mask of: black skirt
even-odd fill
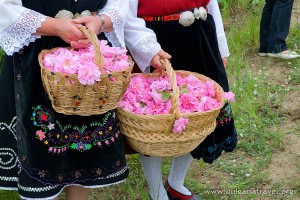
[[[64,187],[72,185],[80,185],[87,188],[94,188],[106,186],[122,182],[128,177],[128,173],[122,137],[113,110],[103,114],[85,117],[65,115],[55,112],[43,87],[40,72],[40,68],[37,57],[40,51],[44,49],[67,46],[59,37],[42,37],[12,56],[6,56],[3,65],[0,77],[0,145],[1,149],[0,176],[0,189],[17,190],[22,198],[31,199],[52,199],[60,193]],[[94,11],[104,6],[107,1],[81,1],[75,2],[71,0],[51,2],[51,6],[44,6],[50,3],[45,0],[39,1],[24,1],[23,5],[44,14],[52,16],[62,9],[67,9],[74,13],[86,10]]]
[[[187,27],[182,26],[178,21],[160,21],[148,22],[146,23],[147,27],[153,30],[157,37],[158,41],[161,45],[162,49],[172,55],[171,64],[175,70],[185,70],[199,73],[209,77],[219,83],[225,92],[229,91],[227,76],[218,47],[218,43],[214,21],[212,16],[208,14],[206,21],[200,19],[195,21],[193,24]],[[191,153],[194,158],[198,159],[202,158],[204,162],[211,163],[219,157],[223,150],[230,152],[237,146],[237,136],[230,104],[226,104],[222,109],[217,119],[217,125],[215,130],[194,150]]]

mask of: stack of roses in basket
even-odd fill
[[[94,46],[89,46],[91,47],[80,49],[72,49],[60,48],[56,49],[53,53],[48,53],[44,55],[43,60],[43,66],[49,69],[54,72],[61,72],[67,74],[76,74],[80,83],[84,85],[93,85],[96,81],[100,81],[101,73],[98,66],[94,62]],[[99,42],[102,55],[103,59],[103,73],[108,74],[114,71],[122,71],[129,66],[128,57],[126,54],[127,50],[116,47],[109,47],[106,40],[101,40]]]
[[[170,98],[172,94],[171,84],[170,84],[168,75],[161,77],[147,77],[140,75],[138,75],[131,78],[130,83],[127,90],[118,104],[118,107],[130,112],[137,114],[153,115],[160,114],[169,114],[172,106]],[[179,100],[179,109],[180,113],[205,112],[212,110],[220,106],[221,104],[215,96],[215,87],[213,81],[209,81],[203,82],[195,76],[191,74],[183,78],[179,73],[176,73],[176,77],[177,85],[180,91]],[[185,128],[188,123],[188,118],[181,117],[173,124],[173,133],[181,133]],[[233,102],[234,100],[234,94],[231,92],[224,92],[222,95],[225,100]]]

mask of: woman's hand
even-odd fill
[[[171,59],[171,55],[170,55],[161,49],[158,53],[154,55],[151,61],[151,65],[158,70],[162,70],[165,69],[165,68],[160,61],[161,58],[170,59]]]
[[[73,19],[63,18],[59,18],[55,19],[54,29],[58,36],[68,43],[86,38],[84,34],[79,30],[77,25],[71,20]]]
[[[73,22],[79,26],[83,25],[87,27],[88,29],[93,31],[95,34],[99,34],[100,33],[101,25],[101,20],[99,16],[83,16],[85,17],[81,17],[74,19],[73,18]]]
[[[64,18],[54,18],[48,17],[42,24],[42,26],[38,28],[35,34],[37,35],[46,36],[57,36],[64,40],[65,42],[70,43],[71,41],[75,41],[80,40],[86,38],[84,34],[79,30],[77,24],[74,23],[72,19]]]
[[[73,18],[73,22],[79,27],[84,25],[85,26],[90,30],[91,30],[96,34],[98,34],[101,28],[101,21],[99,17],[97,16],[84,16],[86,17],[82,17],[74,19]],[[87,39],[82,39],[80,40],[75,40],[70,43],[72,47],[77,48],[86,48],[91,44],[89,40]]]
[[[96,35],[100,34],[100,33],[101,28],[104,32],[111,31],[112,29],[112,23],[109,17],[105,15],[102,15],[104,19],[104,27],[100,27],[102,26],[102,22],[99,16],[97,15],[93,16],[90,16],[80,17],[73,20],[74,23],[79,27],[83,25],[87,27],[88,29],[93,31]],[[90,41],[86,39],[81,40],[73,41],[70,43],[72,47],[77,48],[85,48],[89,46],[90,45]]]

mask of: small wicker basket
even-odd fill
[[[59,72],[54,72],[43,66],[42,61],[45,54],[49,53],[53,53],[56,48],[49,50],[45,50],[41,51],[38,57],[39,63],[41,67],[41,74],[43,85],[52,103],[52,105],[55,111],[61,113],[68,115],[75,115],[86,116],[102,114],[117,107],[117,103],[127,88],[130,78],[132,69],[134,64],[130,56],[128,56],[130,65],[129,67],[122,71],[115,71],[108,74],[103,74],[103,60],[96,34],[84,27],[80,28],[80,29],[87,37],[94,47],[95,53],[95,63],[99,68],[102,74],[101,73],[100,81],[92,85],[82,85],[79,81],[77,75],[70,74],[66,74]]]
[[[184,77],[192,74],[204,82],[209,81],[213,81],[215,85],[216,97],[222,103],[218,108],[205,112],[186,113],[184,114],[179,113],[178,107],[179,101],[179,90],[177,86],[175,72],[172,68],[168,60],[162,60],[163,63],[170,78],[173,94],[171,98],[172,106],[170,114],[150,115],[138,115],[127,111],[121,108],[117,108],[117,116],[122,133],[125,137],[126,142],[136,151],[150,156],[169,157],[184,155],[190,152],[198,146],[215,128],[215,121],[221,109],[224,105],[224,100],[222,96],[223,92],[221,86],[208,77],[195,73],[187,71],[175,71]],[[180,134],[172,132],[174,121],[180,117],[180,116],[188,118],[189,122],[184,131]],[[134,74],[131,76],[142,75],[148,77],[157,77],[162,75],[158,73],[153,73],[149,74]]]

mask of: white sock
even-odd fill
[[[193,159],[193,158],[190,153],[187,154],[182,156],[176,157],[174,157],[172,162],[172,166],[168,180],[169,185],[175,190],[185,195],[191,195],[191,193],[184,185],[184,181],[186,174]]]
[[[140,158],[145,177],[149,187],[150,193],[151,198],[154,200],[168,200],[167,193],[164,187],[162,180],[162,172],[161,168],[162,164],[162,158],[158,157],[154,157],[146,156],[142,154],[140,154]]]

